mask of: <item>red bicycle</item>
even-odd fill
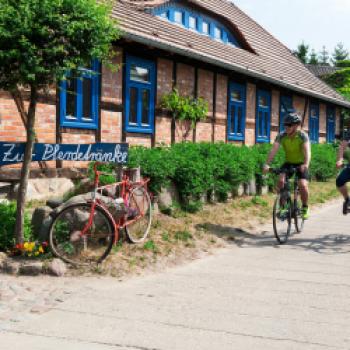
[[[103,186],[99,186],[100,175],[111,175],[97,170],[99,163],[94,163],[94,186],[90,199],[65,206],[55,215],[49,231],[49,239],[51,250],[56,256],[69,263],[77,265],[85,265],[93,263],[99,263],[108,256],[113,246],[118,240],[123,229],[131,243],[143,242],[149,234],[152,216],[152,210],[150,196],[147,189],[149,178],[136,182],[130,181],[129,175],[124,171],[121,181]]]

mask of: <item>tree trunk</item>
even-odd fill
[[[18,108],[19,112],[26,114],[27,122],[26,130],[27,138],[23,162],[21,172],[21,177],[18,194],[17,201],[16,230],[15,228],[16,240],[17,243],[23,243],[24,239],[24,216],[25,202],[28,182],[30,165],[32,157],[35,135],[34,124],[35,126],[35,115],[37,100],[37,91],[36,87],[31,87],[30,101],[27,114],[23,108]],[[23,106],[23,99],[18,91],[12,96],[15,100],[17,107]]]

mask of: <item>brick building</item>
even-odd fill
[[[39,142],[60,143],[127,142],[151,147],[159,143],[169,144],[183,140],[216,142],[220,141],[251,145],[257,143],[271,142],[283,125],[283,117],[287,109],[293,107],[304,117],[303,128],[308,131],[312,142],[332,142],[339,131],[340,109],[350,107],[350,103],[313,74],[282,44],[232,3],[225,0],[189,0],[185,1],[143,0],[116,0],[112,14],[123,31],[121,39],[116,43],[114,63],[119,64],[119,71],[114,71],[96,62],[92,62],[92,69],[102,74],[91,74],[91,70],[85,70],[81,80],[70,77],[53,91],[41,97],[37,110],[36,133]],[[182,94],[205,98],[209,105],[208,119],[197,124],[195,130],[189,130],[187,125],[173,122],[171,117],[160,105],[162,95],[171,91],[175,85]],[[14,102],[8,94],[0,91],[0,141],[25,141],[25,131]],[[50,168],[63,164],[49,164]]]

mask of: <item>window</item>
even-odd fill
[[[285,95],[281,95],[280,98],[280,116],[279,131],[282,132],[284,131],[284,119],[288,112],[288,111],[293,110],[293,103],[292,96]]]
[[[336,121],[335,123],[336,117],[336,112],[335,107],[331,106],[327,106],[327,115],[326,134],[327,142],[329,143],[333,143],[335,139],[335,129]]]
[[[98,129],[99,97],[100,65],[97,60],[94,60],[91,67],[88,69],[80,69],[80,75],[75,77],[68,73],[65,80],[62,81],[60,85],[60,126],[63,127],[82,128],[89,129]]]
[[[214,38],[217,40],[222,40],[222,30],[220,28],[216,27],[215,26],[214,33]]]
[[[202,33],[206,35],[209,35],[210,31],[210,24],[208,22],[204,21],[202,21]]]
[[[189,20],[188,24],[189,28],[193,30],[197,30],[197,18],[191,15],[189,15]]]
[[[246,94],[246,90],[244,84],[230,83],[229,90],[229,95],[228,118],[228,140],[244,140],[245,126],[245,112]]]
[[[184,19],[183,13],[180,11],[176,10],[175,12],[174,10],[174,22],[180,24],[184,24],[184,22],[183,17]]]
[[[312,103],[310,104],[309,121],[309,135],[311,143],[318,143],[319,141],[319,107],[318,103]]]
[[[154,62],[142,59],[132,56],[127,56],[126,63],[125,86],[125,111],[126,119],[125,128],[127,132],[153,133],[154,129],[154,109],[155,87],[155,66]]]
[[[265,90],[257,90],[257,98],[256,121],[256,142],[265,142],[270,143],[270,130],[271,100],[271,96],[269,91]]]
[[[149,11],[153,14],[174,23],[182,25],[186,28],[210,37],[211,39],[218,40],[226,44],[230,44],[236,47],[241,47],[233,32],[223,23],[221,23],[216,19],[212,18],[206,14],[203,14],[199,11],[179,4],[175,4],[172,2],[161,5]]]

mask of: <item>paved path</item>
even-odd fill
[[[287,246],[277,246],[271,233],[266,232],[255,235],[240,234],[230,248],[220,250],[217,254],[164,272],[122,282],[111,278],[18,278],[0,275],[2,297],[0,301],[0,350],[54,350],[58,349],[71,350],[122,350],[218,350],[235,349],[292,350],[350,349],[350,217],[343,217],[340,213],[340,202],[323,208],[313,215],[308,222],[303,234],[293,236]]]

